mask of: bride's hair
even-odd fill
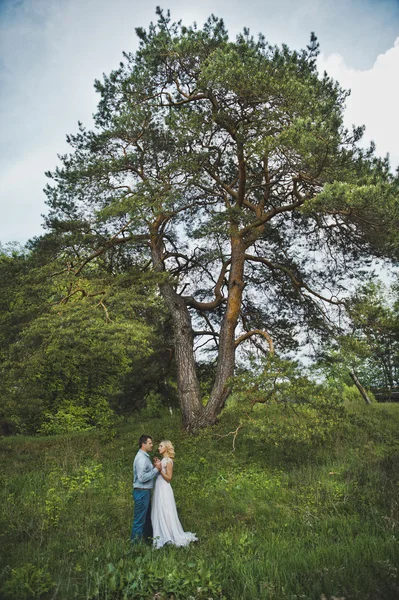
[[[175,453],[173,444],[168,440],[162,440],[163,445],[164,444],[167,453],[170,458],[173,459],[175,458]]]

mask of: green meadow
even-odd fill
[[[218,424],[194,436],[182,431],[179,414],[152,417],[141,415],[119,423],[111,429],[47,437],[10,437],[1,439],[1,531],[0,598],[9,600],[46,599],[127,599],[156,600],[171,599],[284,600],[344,598],[348,600],[397,600],[399,596],[399,554],[398,535],[399,513],[399,405],[375,405],[344,408],[331,422],[324,435],[312,435],[319,417],[281,407],[259,406],[244,418],[233,406],[225,410]],[[199,541],[186,548],[166,547],[158,551],[146,546],[131,548],[129,540],[133,508],[131,493],[133,459],[140,433],[152,434],[156,444],[163,438],[172,439],[176,450],[175,473],[172,483],[183,527],[198,534]]]

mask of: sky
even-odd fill
[[[232,38],[247,25],[255,36],[260,32],[273,44],[285,43],[291,48],[301,49],[308,43],[311,31],[315,31],[320,43],[319,69],[338,80],[343,88],[352,90],[345,113],[346,125],[366,125],[365,144],[375,140],[378,156],[390,154],[392,167],[399,167],[399,0],[233,0],[169,1],[164,5],[161,1],[111,0],[0,0],[0,245],[15,241],[24,244],[30,239],[43,233],[42,224],[46,208],[43,190],[46,183],[45,171],[53,170],[58,163],[57,154],[67,153],[66,135],[76,132],[78,120],[90,128],[98,100],[93,88],[94,80],[118,67],[123,51],[137,50],[136,27],[148,27],[149,23],[156,20],[155,9],[159,3],[163,9],[170,9],[173,20],[181,20],[188,25],[196,21],[200,27],[211,13],[223,18]]]

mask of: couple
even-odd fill
[[[153,448],[153,441],[150,435],[142,435],[139,440],[139,449],[134,460],[133,470],[134,476],[133,487],[134,509],[134,517],[131,537],[131,541],[135,543],[152,538],[154,547],[159,548],[168,543],[177,546],[186,546],[192,541],[197,541],[196,536],[190,532],[184,532],[177,515],[177,511],[172,488],[170,484],[173,472],[173,459],[175,455],[173,445],[167,439],[161,442],[158,449],[163,459],[155,458],[153,465],[148,454]],[[151,491],[155,483],[151,510]]]

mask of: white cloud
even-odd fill
[[[47,180],[44,174],[43,165],[54,165],[54,156],[51,149],[43,149],[39,152],[25,155],[6,170],[0,180],[0,197],[2,201],[2,229],[7,235],[2,238],[0,242],[17,241],[24,242],[28,239],[40,233],[42,219],[41,214],[45,213],[45,197],[43,193],[38,194],[46,184]]]
[[[2,216],[0,223],[0,243],[15,240],[25,242],[28,238],[41,233],[41,214],[45,209],[42,189],[46,182],[44,171],[53,169],[56,163],[56,155],[67,151],[65,135],[76,131],[78,119],[90,128],[97,101],[93,88],[93,80],[119,66],[122,50],[134,51],[137,45],[134,29],[156,20],[155,9],[160,0],[112,0],[0,0],[0,193]],[[398,46],[387,50],[394,40],[395,17],[398,13],[397,0],[385,0],[377,5],[370,0],[282,0],[277,4],[272,0],[250,0],[244,5],[238,0],[204,0],[198,3],[169,0],[172,18],[188,24],[196,20],[200,26],[212,12],[224,19],[232,37],[246,25],[255,35],[261,30],[271,43],[286,42],[290,47],[301,48],[308,42],[310,31],[315,30],[326,53],[323,66],[346,87],[352,87],[353,93],[348,102],[348,123],[367,124],[367,139],[375,139],[380,155],[390,151],[394,162],[399,163],[396,141],[399,137],[396,113],[397,92],[395,79],[398,65]],[[353,65],[370,65],[377,53],[383,51],[369,70],[354,70]],[[341,56],[331,54],[337,48]]]
[[[391,163],[394,168],[399,167],[399,118],[398,114],[399,100],[399,38],[397,38],[393,47],[378,56],[372,68],[367,70],[356,70],[348,66],[340,54],[332,54],[328,56],[320,55],[318,64],[320,71],[326,70],[328,74],[338,81],[343,88],[352,90],[346,104],[345,121],[347,126],[366,124],[364,142],[367,146],[372,139],[376,144],[376,154],[385,156],[386,152],[390,154]]]

